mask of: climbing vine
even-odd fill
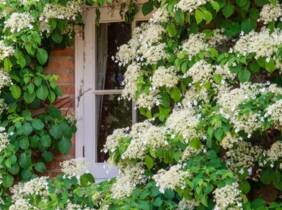
[[[71,145],[71,137],[75,130],[73,120],[62,115],[55,105],[60,93],[56,83],[56,76],[44,74],[44,68],[48,63],[49,52],[56,47],[64,47],[72,43],[74,24],[82,24],[81,15],[83,6],[96,4],[101,5],[119,3],[103,0],[95,2],[19,0],[15,1],[0,1],[1,19],[0,23],[1,109],[1,131],[0,158],[1,190],[4,207],[9,206],[11,199],[6,193],[12,193],[12,203],[10,209],[18,209],[23,206],[27,209],[167,209],[214,209],[218,210],[235,209],[281,209],[282,183],[281,163],[282,91],[281,85],[282,7],[280,0],[177,0],[149,1],[143,5],[142,10],[146,14],[158,7],[150,20],[136,29],[131,40],[120,47],[115,59],[121,68],[125,68],[123,97],[135,101],[141,112],[149,120],[135,124],[130,128],[116,130],[108,138],[104,150],[109,156],[109,161],[120,169],[120,175],[113,180],[95,184],[91,174],[83,174],[82,162],[70,161],[62,164],[63,174],[52,180],[43,177],[31,179],[46,170],[46,163],[51,161],[55,152],[66,153]],[[127,21],[131,21],[137,11],[136,2],[130,0],[128,6],[122,5],[121,13]],[[8,190],[15,182],[31,180],[25,183],[21,182]]]

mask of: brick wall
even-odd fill
[[[75,63],[74,48],[67,48],[65,49],[57,49],[53,51],[50,56],[48,65],[45,71],[46,73],[55,74],[59,76],[59,78],[57,82],[61,89],[64,96],[68,96],[70,98],[70,102],[62,108],[63,113],[69,112],[74,113],[75,95],[75,77],[74,79],[75,71],[74,73],[75,67]],[[75,154],[75,140],[73,140],[73,147],[68,155],[59,155],[59,154],[55,156],[55,160],[47,166],[48,170],[47,175],[52,176],[56,175],[60,170],[59,163],[64,160],[74,158]]]

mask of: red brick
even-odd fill
[[[69,56],[74,57],[74,52],[75,54],[74,48],[69,47],[71,48],[58,49],[54,50],[51,52],[51,56]]]

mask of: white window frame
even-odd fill
[[[97,163],[97,128],[96,121],[97,123],[96,108],[96,95],[103,95],[120,94],[122,90],[96,90],[96,56],[97,51],[96,48],[96,8],[90,7],[85,10],[83,17],[85,25],[83,29],[78,27],[75,39],[75,110],[77,122],[77,130],[75,138],[75,156],[78,158],[82,157],[86,159],[89,164],[89,171],[94,174],[97,180],[107,179],[117,175],[117,170],[115,167],[111,167],[105,163]],[[123,22],[123,21],[119,13],[119,8],[102,7],[104,8],[100,8],[100,23]],[[144,16],[140,10],[135,17],[132,30],[136,26],[136,22],[148,20],[150,15]],[[132,118],[133,122],[137,120],[136,112],[132,112]],[[142,1],[138,1],[139,5],[143,3]],[[134,102],[132,109],[135,109]]]

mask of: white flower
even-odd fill
[[[144,144],[147,146],[152,147],[150,148],[154,151],[157,151],[157,149],[164,147],[168,145],[168,143],[166,140],[166,132],[165,128],[161,127],[153,126],[151,126],[145,133],[143,137],[144,139]]]
[[[232,149],[228,150],[225,155],[226,157],[226,163],[229,168],[234,171],[238,173],[239,171],[243,170],[247,171],[248,169],[253,167],[257,161],[258,161],[259,157],[263,155],[263,151],[261,147],[257,146],[254,146],[250,143],[245,141],[239,141],[237,144],[233,145]]]
[[[200,60],[191,67],[185,75],[185,77],[191,77],[193,81],[193,83],[199,83],[203,84],[203,83],[211,78],[213,74],[214,70],[212,65],[203,60]]]
[[[204,149],[203,145],[199,145],[201,146],[198,148],[194,148],[190,146],[187,146],[182,155],[181,161],[182,159],[182,161],[186,161],[188,160],[192,157],[197,155],[204,151]]]
[[[253,31],[241,37],[236,43],[233,50],[238,53],[245,55],[253,53],[254,54],[256,59],[263,57],[267,59],[271,59],[274,54],[278,52],[278,46],[282,44],[282,33],[281,31],[277,29],[273,32],[272,33],[268,30],[266,29],[259,32],[255,32]]]
[[[151,23],[161,23],[166,22],[168,21],[169,15],[167,9],[163,7],[159,8],[152,14],[152,16],[149,21]]]
[[[171,88],[177,85],[179,79],[178,78],[175,72],[175,68],[173,67],[165,68],[167,67],[161,66],[155,71],[155,72],[152,78],[152,85],[153,89],[158,89],[156,88],[164,87]]]
[[[157,93],[156,91],[151,91],[148,93],[143,93],[139,95],[137,99],[136,104],[139,108],[146,108],[150,110],[157,104],[158,104],[158,101],[156,97]]]
[[[260,16],[259,20],[261,21],[265,24],[267,24],[273,21],[277,21],[282,15],[282,8],[280,4],[265,4],[262,9],[260,13]]]
[[[271,148],[267,151],[266,156],[267,154],[267,160],[269,161],[273,164],[277,161],[279,161],[282,157],[282,142],[280,141],[276,141],[276,142],[272,144]],[[280,169],[282,169],[281,166],[280,164]]]
[[[188,53],[189,57],[190,58],[191,58],[196,55],[202,51],[206,50],[210,47],[208,43],[204,40],[204,34],[200,33],[201,34],[192,34],[190,35],[188,40],[184,41],[181,48]]]
[[[9,143],[8,134],[5,132],[1,132],[0,135],[0,153],[5,150],[7,146]]]
[[[6,45],[3,40],[0,40],[0,61],[1,61],[10,56],[14,54],[14,50],[13,47]],[[1,71],[2,72],[3,72],[2,68]]]
[[[165,47],[166,47],[164,43],[159,43],[161,44],[151,45],[147,46],[145,43],[143,46],[142,45],[138,52],[142,55],[142,57],[146,59],[147,63],[152,64],[156,64],[158,61],[163,59],[167,57],[166,50],[165,52]]]
[[[178,205],[176,210],[194,210],[199,204],[194,200],[190,200],[182,199],[178,204]]]
[[[123,97],[127,97],[131,99],[135,98],[137,89],[137,81],[139,77],[142,72],[141,73],[141,68],[138,64],[134,63],[133,63],[128,66],[126,71],[124,75],[124,79],[123,84],[124,82],[125,86],[122,92]]]
[[[34,207],[30,204],[29,203],[26,199],[19,199],[14,201],[16,202],[12,204],[9,208],[9,210],[39,210],[38,208]]]
[[[227,133],[225,137],[221,140],[220,145],[221,145],[223,149],[232,149],[232,147],[240,141],[239,138],[238,138],[234,136],[230,134],[232,133]]]
[[[155,181],[157,186],[159,187],[159,191],[162,193],[164,193],[166,189],[170,189],[174,190],[177,188],[181,188],[185,187],[185,179],[189,177],[189,173],[188,172],[183,170],[181,165],[173,165],[175,166],[171,166],[169,170],[166,170],[162,169],[158,171],[158,173],[153,176],[153,180]]]
[[[178,9],[183,10],[181,11],[187,12],[187,11],[191,13],[196,10],[196,9],[202,5],[203,5],[209,2],[211,0],[180,0],[176,5],[175,7]]]
[[[79,177],[88,171],[88,169],[87,164],[85,159],[81,158],[76,158],[78,159],[74,159],[63,161],[65,162],[60,163],[61,169],[64,174],[71,177],[74,176]]]
[[[34,26],[32,24],[34,21],[33,17],[28,13],[20,13],[14,12],[5,22],[5,29],[10,29],[10,31],[14,33],[15,32],[19,32],[24,29],[30,29]]]
[[[50,18],[51,19],[60,19],[71,20],[75,20],[76,16],[81,13],[82,9],[82,1],[80,0],[73,0],[68,2],[66,6],[58,4],[46,4],[40,18],[41,22],[42,21],[48,22]]]
[[[128,166],[122,170],[120,175],[118,176],[116,181],[111,188],[112,196],[114,199],[118,199],[130,196],[130,195],[137,185],[140,184],[145,183],[146,179],[146,177],[144,174],[145,171],[140,163],[135,165],[132,165]]]
[[[110,152],[115,152],[115,151],[119,145],[121,139],[128,138],[129,138],[129,134],[127,134],[127,129],[115,129],[112,134],[107,137],[107,140],[104,146],[104,151],[105,153],[109,151]]]
[[[224,187],[218,188],[213,192],[216,205],[214,209],[219,210],[228,210],[243,209],[242,206],[242,202],[241,191],[240,191],[238,183],[233,183],[229,185],[225,185]]]
[[[270,117],[273,122],[274,126],[277,128],[281,128],[282,126],[282,99],[281,99],[277,101],[273,104],[269,106],[266,110],[267,115]]]
[[[172,114],[168,117],[166,124],[166,127],[171,130],[171,131],[184,137],[186,142],[193,138],[198,137],[201,135],[197,130],[197,127],[199,123],[199,118],[196,114],[194,110],[190,109],[182,109],[180,110],[174,110]]]

